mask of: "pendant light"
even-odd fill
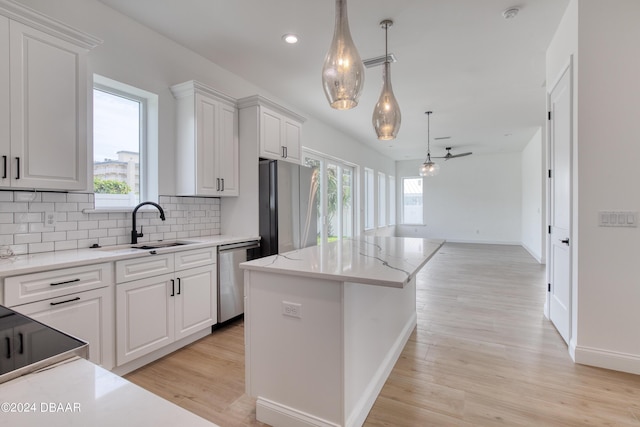
[[[401,114],[399,105],[393,93],[391,83],[387,36],[388,28],[393,25],[393,21],[387,19],[380,23],[381,27],[385,29],[385,59],[383,73],[383,86],[381,94],[377,103],[374,109],[372,120],[375,131],[379,140],[390,140],[395,139],[399,130],[401,122]]]
[[[440,166],[432,161],[430,157],[430,123],[429,118],[433,111],[428,111],[426,112],[428,119],[428,144],[427,157],[425,161],[421,166],[419,170],[420,176],[434,176],[438,174],[440,169]]]
[[[322,71],[322,80],[324,92],[331,107],[340,110],[346,110],[356,107],[363,88],[364,80],[364,66],[350,34],[348,21],[346,0],[336,0],[336,12],[334,33],[332,42],[326,56]]]

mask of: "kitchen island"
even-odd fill
[[[274,426],[361,426],[416,324],[416,274],[445,242],[438,240],[414,238],[362,237],[334,242],[251,261],[241,264],[245,272],[246,393],[257,399],[255,416],[258,420]]]

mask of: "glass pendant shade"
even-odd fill
[[[395,139],[399,130],[401,123],[401,114],[399,105],[395,97],[392,89],[390,73],[390,64],[388,61],[384,63],[383,78],[383,86],[382,91],[373,113],[372,121],[378,140],[390,140]]]
[[[324,92],[331,107],[340,110],[346,110],[356,107],[363,88],[365,72],[364,65],[351,37],[348,21],[346,0],[336,0],[336,15],[333,39],[326,56],[322,71],[322,80]]]
[[[440,166],[429,159],[427,161],[421,165],[419,172],[420,176],[425,176],[429,177],[430,176],[434,176],[438,174],[440,169]]]

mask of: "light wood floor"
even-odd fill
[[[417,301],[418,325],[366,420],[365,426],[491,426],[495,425],[570,426],[595,425],[622,426],[640,426],[640,376],[573,364],[562,339],[543,315],[545,292],[544,269],[521,248],[515,246],[446,244],[417,276]],[[255,421],[255,401],[244,394],[244,376],[243,323],[238,322],[162,359],[128,375],[127,379],[223,427],[265,425]]]

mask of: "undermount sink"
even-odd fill
[[[164,248],[169,247],[185,245],[193,243],[193,242],[176,241],[174,242],[158,242],[154,243],[152,242],[141,244],[131,246],[132,249],[140,249],[144,250]]]
[[[128,252],[132,250],[153,250],[166,248],[187,245],[196,243],[198,242],[186,241],[159,241],[142,243],[129,245],[108,246],[99,249],[103,251],[116,252]]]

